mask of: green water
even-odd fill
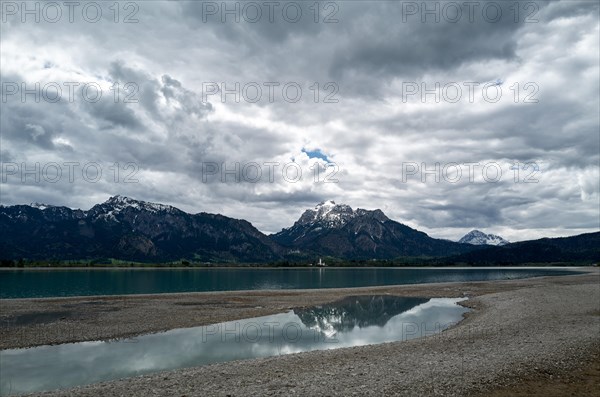
[[[72,269],[34,270],[0,270],[0,298],[20,298],[104,295],[147,294],[185,292],[285,289],[341,288],[426,283],[455,282],[513,279],[542,276],[573,274],[572,270],[541,268],[311,268],[287,268],[283,269],[263,268],[203,268],[201,269],[104,269],[76,270]]]

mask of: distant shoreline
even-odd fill
[[[327,268],[331,269],[348,268],[412,268],[416,269],[433,268],[475,269],[478,268],[545,268],[549,267],[556,268],[573,268],[582,267],[591,268],[598,267],[599,263],[575,263],[554,262],[550,263],[537,263],[515,264],[498,265],[494,264],[486,265],[447,264],[425,264],[419,265],[415,264],[399,265],[401,264],[387,265],[378,264],[368,265],[334,265],[321,267],[304,265],[290,266],[281,266],[264,264],[239,264],[191,265],[187,266],[183,265],[154,264],[142,265],[90,265],[88,266],[79,264],[75,265],[47,265],[25,266],[0,266],[0,271],[9,270],[50,270],[57,269],[62,270],[66,269],[79,270],[106,270],[151,269],[155,270],[162,269],[182,270],[201,269],[223,269],[232,268],[246,269],[250,268],[257,269],[323,269]]]

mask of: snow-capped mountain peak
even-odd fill
[[[111,197],[102,204],[109,206],[115,210],[121,210],[128,207],[138,208],[145,207],[148,203],[141,201],[136,200],[125,196],[117,195]]]
[[[125,196],[117,195],[111,197],[103,203],[95,206],[87,212],[89,215],[109,218],[113,218],[118,214],[125,212],[127,210],[142,211],[156,213],[163,211],[170,212],[179,211],[174,207],[167,205],[154,203],[137,200]]]
[[[42,210],[44,210],[50,207],[54,207],[51,205],[35,202],[30,204],[31,207],[36,208]]]
[[[509,242],[503,238],[497,235],[484,233],[478,230],[473,230],[467,234],[460,239],[458,243],[463,243],[475,245],[490,245],[499,246],[508,244]]]
[[[171,210],[175,208],[169,205],[160,204],[137,200],[125,196],[117,195],[109,198],[104,204],[107,204],[113,207],[113,209],[118,211],[127,208],[133,208],[153,212],[157,212],[163,210]]]
[[[298,222],[303,225],[315,224],[317,223],[325,227],[332,228],[340,227],[342,226],[356,215],[354,211],[350,206],[343,204],[336,204],[333,200],[329,200],[320,203],[313,209],[306,210],[300,218]]]
[[[315,206],[315,209],[318,209],[323,207],[330,208],[335,206],[336,205],[335,201],[331,200],[327,200],[320,203]]]

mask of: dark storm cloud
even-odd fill
[[[230,200],[238,200],[247,203],[253,203],[264,206],[265,208],[283,202],[289,203],[294,205],[296,211],[303,211],[304,208],[313,207],[318,203],[327,200],[328,196],[312,191],[299,191],[287,193],[281,192],[275,192],[258,195],[246,189],[238,189],[234,190],[228,189],[228,193],[227,198]]]
[[[190,90],[185,88],[181,82],[166,74],[162,76],[159,80],[141,70],[137,70],[126,65],[124,61],[116,61],[111,63],[109,73],[111,81],[119,82],[123,87],[120,100],[122,102],[132,101],[139,102],[151,117],[160,118],[165,121],[167,116],[163,115],[157,104],[161,99],[165,99],[168,103],[178,106],[178,111],[175,116],[176,120],[192,115],[202,118],[213,110],[211,103],[201,101],[201,96]],[[129,87],[124,86],[129,83]]]
[[[116,102],[113,98],[105,97],[94,103],[85,102],[85,106],[89,114],[98,120],[99,120],[99,129],[107,129],[116,127],[120,127],[133,130],[141,129],[143,125],[138,119],[132,109],[129,108],[122,103]]]
[[[384,134],[405,138],[408,142],[430,138],[440,139],[444,146],[444,150],[439,152],[431,152],[430,147],[415,151],[413,159],[428,159],[432,161],[455,161],[464,162],[490,158],[503,158],[521,161],[529,161],[550,156],[553,167],[573,166],[582,167],[598,161],[600,154],[600,143],[596,134],[597,122],[589,109],[582,108],[580,103],[544,98],[542,103],[518,107],[499,108],[488,114],[473,113],[456,118],[451,113],[441,114],[431,117],[429,112],[423,112],[422,117],[418,114],[408,118],[402,116],[383,120],[379,126]],[[589,123],[571,131],[562,121],[569,119],[584,120],[588,119]]]
[[[435,228],[440,224],[444,224],[448,227],[463,228],[485,228],[494,227],[505,222],[507,217],[511,217],[511,212],[525,208],[537,200],[533,198],[522,197],[510,191],[510,183],[506,182],[493,183],[495,184],[481,183],[450,185],[442,191],[430,190],[428,199],[410,206],[407,212],[407,220],[411,220],[428,228]],[[450,203],[438,203],[443,200],[445,195],[451,195],[456,198]]]
[[[144,108],[148,111],[151,116],[156,117],[158,114],[157,102],[159,98],[160,87],[157,81],[147,74],[142,71],[127,67],[123,61],[119,60],[111,63],[108,71],[110,80],[118,82],[122,85],[130,83],[134,85],[136,92],[135,97]]]
[[[574,0],[572,1],[566,1],[556,2],[553,6],[543,10],[541,15],[544,20],[549,21],[562,18],[574,18],[580,16],[593,15],[597,15],[600,8],[600,4],[595,1],[580,1]]]
[[[477,2],[478,8],[472,20],[466,10],[456,22],[451,22],[454,17],[446,18],[442,12],[445,2],[433,2],[429,5],[437,5],[441,16],[437,23],[431,14],[423,22],[421,12],[425,3],[412,3],[419,5],[417,15],[406,15],[405,7],[408,2],[382,2],[373,7],[364,3],[353,4],[349,14],[353,14],[351,18],[342,20],[341,25],[346,36],[353,40],[340,40],[341,44],[331,47],[333,55],[329,74],[344,87],[344,93],[348,95],[368,95],[381,98],[382,88],[395,78],[405,81],[414,81],[431,72],[453,70],[472,63],[491,61],[518,62],[516,51],[520,32],[525,22],[521,19],[515,22],[509,9],[512,3],[504,2],[491,2],[502,10],[502,17],[495,22],[495,17],[484,18],[481,10],[486,8],[486,2]],[[541,8],[545,7],[545,3],[538,2]]]
[[[490,59],[511,59],[515,57],[516,40],[515,36],[520,26],[512,21],[493,23],[471,23],[466,19],[462,19],[457,23],[440,22],[436,23],[416,21],[412,18],[409,22],[401,23],[400,7],[390,1],[376,19],[375,31],[365,37],[352,32],[356,25],[349,28],[352,34],[360,38],[342,49],[338,49],[336,60],[332,66],[333,75],[341,75],[353,70],[381,75],[418,76],[432,69],[446,69],[459,66],[464,63]]]
[[[53,140],[60,132],[61,125],[57,122],[60,117],[56,115],[62,112],[70,113],[64,103],[49,103],[38,100],[41,95],[37,94],[22,98],[20,91],[24,80],[15,74],[2,76],[0,83],[3,89],[9,85],[17,84],[19,92],[15,95],[6,95],[6,90],[2,92],[2,116],[1,120],[2,138],[6,140],[13,140],[20,143],[22,147],[29,146],[50,150],[56,149]],[[32,85],[28,89],[35,91]],[[37,106],[31,106],[32,102]]]
[[[87,208],[115,193],[177,205],[191,212],[217,212],[251,221],[263,231],[273,232],[292,224],[302,210],[328,198],[369,209],[383,208],[390,217],[455,238],[473,226],[504,231],[518,230],[518,238],[596,228],[598,221],[598,168],[600,145],[598,134],[598,2],[534,2],[530,9],[521,1],[519,20],[514,22],[514,2],[492,2],[502,7],[502,18],[496,23],[484,19],[480,10],[491,2],[480,2],[472,23],[464,12],[458,22],[422,20],[420,15],[403,15],[403,7],[424,2],[369,2],[349,1],[336,3],[335,23],[324,23],[327,2],[319,2],[320,20],[314,23],[312,2],[300,2],[304,14],[297,23],[281,18],[282,3],[272,23],[265,13],[257,23],[220,21],[221,15],[203,17],[203,2],[142,2],[135,24],[112,23],[109,18],[93,25],[88,22],[24,24],[12,20],[2,26],[2,81],[97,81],[105,91],[100,102],[23,102],[19,100],[2,103],[2,161],[98,161],[104,165],[134,163],[139,167],[139,183],[126,185],[105,180],[95,183],[22,184],[12,180],[2,187],[2,203],[45,201]],[[444,103],[402,102],[401,82],[436,83],[475,81],[482,84],[503,79],[504,97],[510,97],[513,83],[535,82],[539,86],[538,103]],[[505,176],[499,183],[427,183],[402,181],[402,163],[495,162],[504,167]],[[222,101],[218,94],[203,102],[202,91],[204,82],[246,82],[297,82],[304,87],[302,102],[292,103],[281,100],[257,103]],[[222,182],[220,174],[203,179],[203,164],[209,162],[233,166],[251,162],[287,162],[293,159],[303,166],[309,178],[297,183],[286,182],[280,174],[273,183],[264,178],[256,183]],[[312,183],[309,159],[303,149],[319,149],[339,166],[338,183]],[[535,184],[513,183],[509,167],[514,161],[540,163],[540,181]],[[314,102],[308,86],[334,81],[339,87],[338,103]],[[124,103],[127,83],[134,85],[136,101]],[[120,99],[115,102],[109,87],[119,83]],[[537,22],[524,21],[532,9]]]
[[[214,30],[214,33],[229,41],[253,47],[267,45],[280,45],[299,36],[315,36],[332,25],[339,23],[344,7],[355,5],[325,1],[296,1],[262,2],[245,2],[241,1],[225,3],[219,2],[190,1],[181,3],[182,14],[186,23],[194,30]]]
[[[180,82],[167,75],[163,75],[161,80],[163,84],[161,91],[169,103],[173,101],[181,105],[184,115],[195,115],[199,117],[203,117],[213,109],[212,105],[208,102],[204,103],[201,100],[200,96],[193,92],[184,88]]]
[[[444,10],[445,2],[437,2],[439,18],[437,23],[432,15],[426,16],[425,23],[421,19],[422,2],[372,2],[348,1],[336,3],[336,23],[316,23],[306,8],[313,3],[291,2],[302,5],[306,12],[297,23],[289,23],[277,13],[271,23],[265,15],[256,23],[246,22],[242,17],[238,23],[223,23],[221,5],[217,4],[217,15],[205,15],[206,2],[185,2],[181,5],[184,18],[192,29],[202,31],[204,35],[215,35],[222,40],[228,54],[232,49],[245,59],[254,61],[259,53],[268,64],[267,72],[279,76],[298,76],[297,62],[281,62],[281,56],[319,59],[318,69],[309,71],[339,83],[345,95],[374,96],[393,78],[415,79],[433,70],[447,70],[471,63],[491,60],[518,61],[516,50],[520,30],[525,23],[525,15],[514,19],[513,3],[486,1],[476,3],[472,18],[467,8],[461,8],[461,16],[453,23],[454,15]],[[407,15],[407,6],[414,3],[419,7],[416,14]],[[548,2],[536,2],[538,16],[545,8]],[[290,52],[296,42],[306,43],[295,54]],[[496,7],[500,10],[502,16],[495,18]],[[234,21],[229,14],[227,21]],[[282,8],[287,2],[280,2]],[[486,3],[493,3],[490,9]],[[306,69],[300,72],[306,74]]]

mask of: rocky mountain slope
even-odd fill
[[[314,209],[306,210],[294,225],[270,236],[278,243],[286,247],[290,247],[305,251],[338,257],[361,259],[366,258],[393,258],[401,256],[443,256],[467,252],[474,249],[472,245],[431,238],[426,234],[390,219],[380,210],[353,209],[346,204],[336,204],[332,200],[318,204]]]

